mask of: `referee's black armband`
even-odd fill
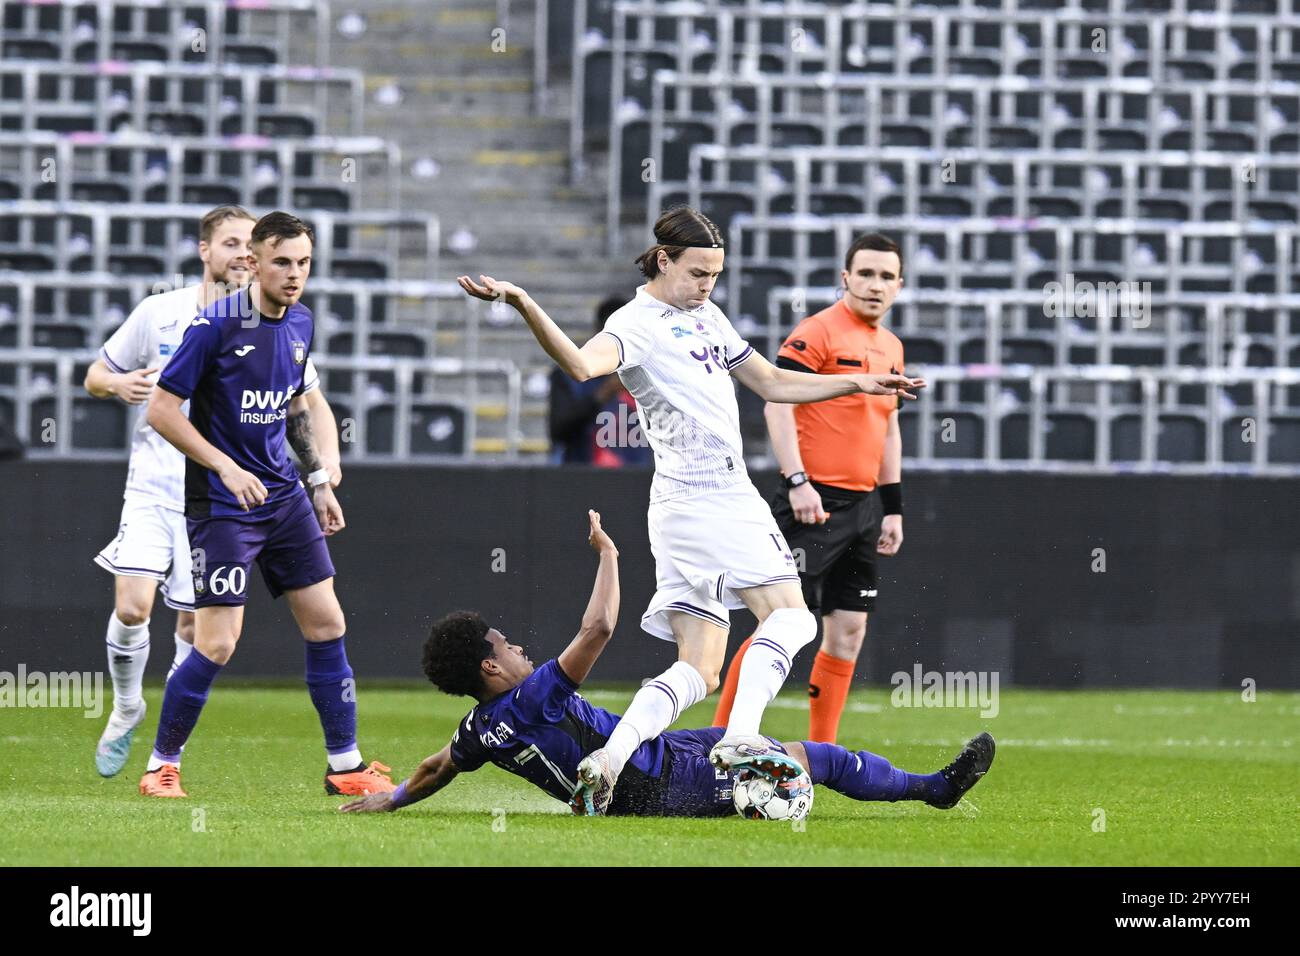
[[[882,515],[902,515],[903,509],[901,482],[880,485],[879,489],[882,502]]]

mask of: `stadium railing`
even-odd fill
[[[904,289],[891,311],[887,326],[909,344],[908,359],[930,364],[1022,364],[1049,367],[1097,363],[1170,368],[1193,366],[1216,368],[1300,368],[1300,296],[1233,296],[1187,293],[1177,296],[1152,296],[1149,313],[1137,319],[1122,315],[1114,298],[1098,305],[1105,313],[1084,321],[1072,314],[1067,301],[1062,312],[1049,306],[1049,296],[1042,291],[962,292]],[[772,354],[800,319],[834,303],[839,291],[834,287],[776,287],[769,290],[766,321],[743,326],[756,345]],[[1284,398],[1300,410],[1299,392]]]
[[[328,0],[186,0],[182,3],[161,3],[156,0],[9,0],[0,12],[0,48],[6,58],[54,60],[63,63],[116,60],[182,62],[247,63],[312,62],[321,67],[329,62],[331,17]]]
[[[149,295],[198,283],[197,276],[175,276],[161,280],[154,276],[120,275],[102,272],[70,273],[40,273],[0,271],[0,347],[27,347],[62,344],[75,350],[102,344],[140,302]],[[443,326],[477,325],[477,314],[489,306],[467,299],[455,283],[389,280],[354,280],[312,276],[304,300],[317,318],[317,352],[329,352],[336,336],[348,335],[349,351],[360,357],[393,352],[381,351],[392,338],[418,339],[421,347],[411,353],[417,356],[436,355],[438,335]],[[478,359],[478,353],[462,357]]]
[[[50,129],[63,132],[113,132],[128,124],[134,130],[200,135],[324,135],[327,121],[340,122],[339,135],[360,135],[364,98],[361,72],[327,67],[139,63],[45,64],[0,60],[0,124],[19,131]]]
[[[361,181],[377,178],[381,188],[367,193],[373,201],[392,208],[397,198],[396,181],[402,164],[397,144],[375,137],[318,137],[290,139],[242,135],[226,137],[183,137],[137,132],[56,134],[48,131],[0,132],[0,139],[0,189],[12,193],[3,198],[172,203],[244,203],[285,208],[308,206],[330,209],[344,208]]]
[[[196,204],[62,202],[34,200],[0,201],[0,266],[40,272],[66,270],[176,276],[197,273],[197,224],[211,206]],[[316,230],[313,269],[320,277],[431,280],[439,271],[440,229],[437,216],[391,212],[338,212],[314,210],[301,214]]]
[[[887,326],[904,341],[908,373],[926,377],[931,383],[904,415],[920,412],[919,424],[905,434],[907,457],[976,460],[1084,460],[1098,467],[1119,463],[1189,460],[1205,466],[1300,465],[1300,348],[1291,367],[1257,367],[1241,341],[1250,314],[1268,315],[1280,329],[1289,317],[1295,332],[1290,339],[1300,343],[1300,296],[1264,297],[1189,296],[1179,300],[1154,300],[1155,311],[1188,309],[1202,314],[1206,344],[1199,368],[1175,361],[1175,325],[1148,333],[1133,331],[1130,323],[1101,322],[1091,340],[1104,342],[1101,364],[1071,362],[1067,357],[1090,337],[1057,316],[1056,329],[1039,339],[1055,347],[1036,364],[1021,359],[1025,313],[1043,314],[1044,296],[1032,293],[948,293],[908,289],[892,308]],[[780,288],[770,290],[767,323],[749,332],[750,343],[772,356],[800,320],[837,300],[836,288]],[[967,425],[951,444],[923,445],[930,428],[947,416]],[[1145,335],[1157,346],[1144,352],[1154,363],[1116,361]],[[1241,440],[1244,418],[1251,418],[1250,441]],[[1055,435],[1047,423],[1062,425]]]
[[[1257,369],[1135,368],[1127,366],[1090,365],[1047,368],[1023,365],[909,366],[909,373],[925,377],[930,384],[903,413],[904,457],[912,466],[998,470],[1040,469],[1112,472],[1239,473],[1255,475],[1300,475],[1300,413],[1277,414],[1275,396],[1300,384],[1300,369]],[[1211,396],[1202,406],[1161,404],[1161,394],[1191,388]],[[943,386],[973,386],[984,393],[980,400],[944,401]],[[1224,398],[1231,387],[1248,389],[1253,398],[1241,405]]]
[[[1020,148],[1043,151],[1080,149],[1103,157],[1112,150],[1155,152],[1171,149],[1259,156],[1300,151],[1300,84],[1276,83],[1157,84],[1147,80],[1105,81],[1000,77],[957,85],[935,78],[777,77],[717,73],[703,76],[661,70],[654,74],[650,110],[615,111],[610,120],[607,227],[613,252],[617,250],[624,199],[648,193],[647,167],[658,176],[680,179],[687,174],[690,148],[702,142],[730,146],[857,146],[866,155],[885,156],[893,146],[927,147],[935,150]],[[645,160],[625,166],[624,153],[634,155],[639,146]],[[640,126],[635,144],[624,142]]]
[[[489,442],[507,461],[519,458],[521,375],[513,363],[492,360],[312,355],[323,375],[346,373],[361,381],[370,373],[392,376],[396,383],[395,394],[371,401],[363,389],[352,396],[326,391],[340,420],[341,448],[346,459],[363,459],[368,462],[469,460],[485,458],[476,404],[485,393],[504,405],[502,434]],[[0,382],[13,379],[13,385],[0,388],[0,417],[12,420],[15,432],[32,456],[122,459],[129,451],[134,410],[116,401],[91,399],[80,387],[85,368],[97,358],[97,351],[29,347],[0,350]],[[421,394],[414,383],[423,378],[432,383],[440,379],[459,379],[462,385],[445,397],[434,388]],[[499,381],[499,389],[484,388],[484,382]],[[382,415],[383,434],[372,435]],[[461,422],[448,421],[460,412]],[[455,450],[435,451],[441,445]]]
[[[1231,16],[1208,11],[1119,11],[1112,5],[1104,9],[985,7],[872,3],[835,6],[814,3],[748,4],[742,7],[714,2],[660,2],[619,0],[599,27],[590,21],[590,9],[611,5],[579,3],[575,18],[570,142],[574,177],[581,175],[587,131],[610,124],[616,113],[649,109],[651,76],[661,67],[683,74],[821,75],[825,79],[858,78],[865,74],[939,78],[962,77],[962,86],[975,87],[998,74],[1037,79],[1063,77],[1113,81],[1142,78],[1164,85],[1198,81],[1291,81],[1300,75],[1300,60],[1293,52],[1300,30],[1300,19],[1291,12],[1234,11]],[[589,76],[592,59],[609,60],[609,76]]]
[[[1294,223],[1298,217],[1297,190],[1300,178],[1294,158],[1223,153],[1054,150],[987,150],[896,147],[868,154],[856,147],[723,147],[712,143],[691,146],[685,178],[662,175],[649,185],[648,218],[678,199],[702,210],[725,230],[732,214],[853,214],[877,216],[1068,217],[1214,221],[1268,220]]]
[[[1206,292],[1285,295],[1300,287],[1300,266],[1297,262],[1297,227],[1268,222],[1207,222],[1039,217],[1035,218],[951,219],[928,217],[794,216],[756,217],[741,213],[733,218],[728,240],[727,303],[732,316],[763,314],[766,302],[765,285],[809,286],[834,284],[842,267],[842,254],[860,232],[881,231],[899,238],[911,285],[918,288],[976,289],[1041,289],[1049,282],[1067,282],[1072,275],[1081,280],[1148,283],[1152,293]],[[767,281],[755,274],[759,269],[780,281]]]

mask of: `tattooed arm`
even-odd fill
[[[298,395],[290,401],[286,426],[287,440],[297,455],[310,481],[310,475],[327,468],[314,433],[313,418],[311,407],[306,396]],[[322,530],[327,536],[343,529],[345,525],[341,508],[334,494],[330,478],[310,486],[310,494],[315,512]]]
[[[330,473],[330,487],[337,488],[341,482],[342,476],[338,426],[332,408],[319,387],[303,394],[310,417],[311,428],[322,467]]]

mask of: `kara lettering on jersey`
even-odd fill
[[[484,747],[498,747],[503,746],[515,735],[515,731],[504,721],[499,721],[494,731],[487,731],[479,735],[480,741]]]

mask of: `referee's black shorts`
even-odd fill
[[[802,589],[809,609],[825,614],[835,610],[874,611],[877,592],[877,544],[881,531],[882,514],[879,496],[873,492],[854,491],[813,482],[812,486],[821,495],[823,508],[830,516],[824,524],[803,524],[794,517],[787,490],[782,486],[769,500],[773,515],[799,565]]]

